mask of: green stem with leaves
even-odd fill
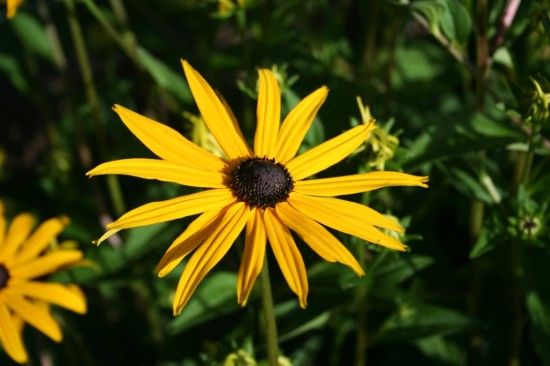
[[[267,260],[266,258],[260,275],[261,297],[262,307],[264,319],[265,336],[268,360],[269,366],[278,366],[278,339],[275,314],[270,280]]]

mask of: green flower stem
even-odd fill
[[[68,20],[72,39],[85,89],[86,97],[94,119],[99,147],[101,156],[106,156],[107,147],[104,129],[101,122],[102,120],[100,103],[96,87],[94,82],[92,70],[82,31],[79,21],[76,15],[74,0],[66,0],[64,1],[68,14]],[[118,179],[115,175],[109,175],[107,179],[109,195],[116,215],[121,215],[125,210],[125,206]]]
[[[476,61],[475,68],[470,69],[475,79],[476,108],[479,113],[485,112],[486,84],[486,78],[489,68],[489,60],[487,30],[488,14],[487,0],[480,0],[476,2],[474,10],[475,22],[475,37]],[[469,302],[470,313],[473,318],[477,317],[479,312],[480,304],[479,300],[482,294],[482,290],[483,268],[478,260],[472,263],[471,285],[473,294]],[[483,227],[485,212],[485,204],[474,197],[470,204],[470,211],[469,234],[472,245],[476,243]],[[480,351],[478,346],[476,340],[480,335],[480,331],[475,331],[471,334],[470,343],[470,358],[474,364],[480,362]],[[484,152],[479,152],[477,157],[481,162],[486,158]]]
[[[267,259],[264,259],[264,265],[260,275],[261,297],[263,313],[265,322],[264,326],[265,330],[266,346],[269,366],[278,366],[278,340],[276,322],[270,280]]]
[[[369,288],[369,283],[366,277],[357,288],[356,297],[357,321],[357,333],[356,340],[355,363],[354,361],[355,366],[364,366],[367,364],[368,342],[369,342],[367,316],[368,312],[367,305],[367,300]],[[359,263],[362,268],[366,268],[367,256],[366,248],[362,245],[360,245],[357,255]]]
[[[523,330],[525,321],[524,319],[523,298],[523,259],[522,242],[514,239],[511,244],[511,248],[509,252],[509,264],[513,280],[513,289],[511,301],[513,308],[513,317],[510,323],[510,333],[508,365],[512,366],[516,366],[520,364],[520,356]],[[520,186],[524,186],[528,184],[530,177],[530,173],[534,156],[534,138],[538,135],[539,131],[536,127],[529,136],[527,141],[528,149],[526,152],[519,152],[516,157],[515,166],[514,179],[511,194],[515,194]]]

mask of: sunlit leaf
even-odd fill
[[[52,47],[43,26],[32,16],[27,13],[20,13],[10,21],[10,22],[15,32],[21,41],[30,52],[47,60],[52,62],[54,61],[53,56]]]

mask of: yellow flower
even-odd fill
[[[280,126],[280,90],[273,73],[268,70],[259,70],[259,91],[257,109],[257,124],[253,152],[248,146],[230,109],[196,70],[182,60],[186,78],[205,123],[225,153],[227,159],[219,158],[197,146],[169,127],[117,105],[113,108],[131,132],[161,159],[126,159],[103,163],[86,175],[121,174],[210,189],[180,197],[144,205],[128,212],[107,226],[108,231],[99,239],[98,243],[121,230],[200,214],[171,245],[157,266],[157,273],[162,277],[171,271],[188,255],[193,252],[180,278],[174,298],[173,307],[174,315],[181,311],[202,279],[222,259],[245,226],[244,252],[238,274],[237,301],[243,306],[263,265],[267,241],[289,286],[298,296],[300,305],[305,308],[308,288],[305,266],[290,229],[325,260],[345,264],[361,276],[364,272],[353,256],[323,225],[392,249],[405,250],[406,246],[375,227],[403,231],[402,227],[369,207],[331,197],[368,191],[387,186],[426,186],[427,177],[419,177],[397,172],[376,172],[331,178],[304,180],[342,160],[362,144],[375,126],[371,124],[358,126],[298,156],[298,149],[329,89],[323,86],[302,100],[286,117]]]
[[[225,154],[214,137],[208,129],[203,119],[200,115],[195,115],[184,111],[183,116],[192,123],[192,130],[191,134],[193,142],[202,148],[211,153],[222,158]]]
[[[385,162],[392,158],[396,149],[399,144],[399,140],[396,136],[392,135],[386,130],[377,125],[375,129],[372,132],[366,144],[371,148],[373,154],[369,157],[368,166],[376,168],[378,170],[384,170]],[[368,124],[371,123],[375,123],[376,121],[370,112],[370,108],[368,105],[364,105],[360,97],[356,98],[362,119],[362,123]]]
[[[22,4],[23,0],[7,0],[7,18],[13,18],[16,14],[16,12],[19,6]]]
[[[34,223],[33,217],[29,214],[24,213],[16,216],[9,227],[4,217],[3,206],[0,201],[0,343],[6,352],[11,358],[20,363],[26,363],[28,358],[21,338],[22,323],[28,323],[58,343],[62,338],[61,329],[50,313],[48,304],[54,304],[82,314],[86,312],[86,303],[84,295],[77,286],[45,282],[37,279],[76,263],[82,259],[82,252],[75,250],[69,250],[59,249],[43,254],[49,247],[52,241],[69,221],[63,217],[50,219],[41,224],[35,231],[31,233]]]

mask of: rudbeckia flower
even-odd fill
[[[78,250],[57,249],[49,252],[47,251],[52,241],[63,229],[68,222],[66,218],[53,218],[43,222],[33,233],[34,219],[30,214],[23,213],[16,216],[8,228],[3,212],[3,206],[0,201],[0,344],[9,356],[18,363],[26,363],[28,358],[22,339],[23,324],[27,323],[58,343],[62,340],[61,329],[49,311],[49,304],[57,305],[81,314],[86,313],[86,303],[84,295],[76,285],[45,282],[42,277],[77,263],[82,259],[82,253]]]
[[[406,250],[404,245],[378,228],[403,232],[402,227],[369,207],[332,197],[368,191],[389,186],[426,186],[427,177],[419,177],[398,172],[376,172],[338,177],[306,180],[311,176],[341,161],[363,143],[373,128],[373,124],[360,125],[297,156],[300,145],[329,90],[324,86],[304,98],[280,123],[280,88],[274,76],[269,70],[259,70],[259,88],[257,110],[257,125],[253,150],[248,146],[230,109],[200,74],[186,62],[182,61],[185,74],[199,110],[207,126],[227,157],[220,158],[200,148],[169,127],[118,105],[113,108],[131,132],[160,159],[127,159],[102,163],[86,175],[121,174],[203,188],[207,190],[163,201],[149,203],[128,212],[107,226],[108,230],[97,242],[102,241],[120,230],[168,221],[194,215],[199,215],[169,247],[156,269],[159,276],[164,276],[174,269],[184,258],[192,253],[181,275],[175,294],[173,305],[174,314],[178,314],[188,301],[200,282],[228,251],[243,229],[245,233],[244,251],[238,274],[237,301],[243,306],[263,265],[267,241],[290,288],[297,294],[301,308],[306,306],[308,283],[304,263],[291,231],[297,235],[326,261],[343,263],[359,275],[365,274],[353,256],[325,226],[395,250]]]
[[[7,18],[13,18],[16,14],[16,12],[19,6],[22,4],[23,0],[7,0],[7,4],[6,10],[7,8],[6,14]]]

